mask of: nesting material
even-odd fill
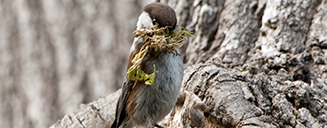
[[[132,61],[132,66],[128,69],[127,74],[130,80],[136,80],[145,81],[146,86],[147,85],[152,85],[154,81],[155,75],[156,73],[160,73],[155,69],[155,65],[153,65],[154,67],[154,72],[151,74],[147,74],[140,69],[140,65],[143,60],[145,56],[149,55],[149,52],[153,53],[154,52],[156,54],[162,52],[167,52],[176,55],[178,55],[177,50],[176,52],[175,47],[183,44],[183,39],[187,39],[183,35],[184,33],[192,36],[191,32],[187,31],[183,28],[170,34],[169,36],[169,32],[167,27],[165,27],[159,28],[157,24],[151,29],[149,29],[143,28],[139,30],[135,30],[133,33],[135,38],[136,37],[143,37],[144,43],[139,52],[135,56]]]

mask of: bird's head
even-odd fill
[[[169,31],[173,31],[175,28],[177,21],[176,17],[175,12],[171,7],[167,5],[162,3],[156,2],[157,3],[152,3],[145,6],[141,14],[138,18],[137,25],[137,30],[139,30],[142,28],[146,28],[150,29],[151,28],[157,23],[158,23],[159,27],[168,27]]]

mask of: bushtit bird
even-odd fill
[[[163,52],[157,53],[145,57],[140,65],[141,70],[148,74],[154,73],[154,64],[156,72],[153,84],[151,85],[146,85],[144,81],[137,80],[133,81],[126,76],[123,85],[122,92],[117,104],[116,113],[116,117],[111,127],[114,128],[129,128],[134,126],[151,128],[154,127],[162,127],[156,123],[165,117],[173,108],[177,100],[183,77],[183,64],[180,56],[165,51]],[[162,3],[153,3],[144,7],[144,8],[141,14],[138,18],[137,25],[137,30],[144,28],[151,29],[156,23],[160,27],[164,27],[168,26],[170,32],[174,31],[177,21],[175,11],[167,5]],[[145,42],[142,37],[135,37],[130,52],[130,56],[127,69],[128,69],[133,65],[131,62],[135,55],[138,53]],[[179,52],[179,48],[175,47],[176,52]]]

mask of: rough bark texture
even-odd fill
[[[327,0],[321,0],[312,1],[306,0],[276,0],[270,1],[260,0],[256,1],[242,0],[217,0],[205,1],[197,0],[193,1],[185,0],[178,1],[163,1],[175,8],[178,16],[179,24],[194,32],[194,38],[189,39],[183,49],[184,53],[185,71],[182,90],[177,104],[173,111],[160,124],[169,127],[300,127],[327,127],[326,99],[327,83],[327,40],[327,18]],[[113,121],[114,108],[107,112],[108,125]],[[54,126],[67,126],[59,121]]]
[[[309,127],[327,127],[327,4],[327,0],[161,0],[174,8],[178,17],[178,27],[184,26],[188,30],[194,32],[194,38],[190,38],[182,48],[185,67],[183,85],[179,99],[174,110],[159,124],[169,127],[296,127],[300,128]],[[3,0],[1,4],[0,37],[1,81],[0,92],[1,108],[0,127],[44,127],[55,120],[64,113],[69,113],[50,127],[103,127],[112,123],[114,116],[116,101],[121,91],[116,92],[85,105],[81,105],[79,109],[71,113],[78,103],[90,101],[98,97],[109,93],[111,87],[119,87],[124,70],[128,51],[132,38],[130,34],[133,30],[139,11],[144,4],[127,1],[123,3],[102,0],[96,1],[50,1],[32,0],[27,2],[18,0]],[[122,16],[125,12],[128,17]],[[114,9],[120,9],[119,13]],[[133,24],[128,26],[124,24]]]

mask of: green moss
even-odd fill
[[[146,41],[142,47],[141,48],[138,54],[136,54],[132,61],[132,66],[128,69],[127,74],[128,78],[135,81],[137,80],[141,81],[145,81],[146,86],[147,85],[152,85],[154,81],[155,75],[157,73],[161,73],[157,71],[155,69],[155,64],[154,67],[154,71],[152,74],[148,74],[141,70],[140,65],[144,58],[150,51],[155,53],[165,52],[166,51],[173,54],[175,50],[175,47],[183,44],[183,39],[188,39],[182,34],[187,34],[193,37],[192,32],[186,31],[184,27],[170,34],[167,28],[167,27],[158,28],[158,27],[157,23],[152,29],[146,29],[144,28],[140,30],[135,30],[133,33],[135,38],[136,37],[143,37],[143,40]]]

